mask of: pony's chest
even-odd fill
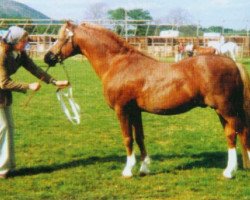
[[[104,81],[103,87],[104,95],[104,96],[108,104],[112,107],[113,107],[117,104],[124,105],[137,97],[138,91],[142,88],[143,82],[139,79],[129,79],[122,77],[117,77]]]

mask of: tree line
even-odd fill
[[[218,26],[202,27],[197,24],[193,23],[192,18],[188,11],[182,8],[175,8],[169,11],[164,19],[153,19],[149,11],[140,8],[127,10],[124,8],[111,9],[107,9],[106,4],[104,3],[95,3],[86,9],[85,15],[83,17],[84,20],[96,20],[105,19],[109,20],[120,21],[120,23],[117,23],[111,28],[119,34],[125,36],[160,36],[161,31],[168,30],[178,30],[181,36],[186,37],[190,37],[203,36],[203,33],[208,32],[212,32],[221,33],[225,35],[247,35],[247,30],[236,30],[229,28]],[[40,22],[33,22],[31,18],[28,22],[30,26],[26,26],[27,31],[33,34],[54,34],[58,32],[59,26],[48,26]],[[6,21],[2,23],[0,28],[5,29],[11,24],[16,23],[11,21]],[[63,22],[54,20],[53,24],[57,23],[59,24]],[[39,25],[31,25],[35,23]]]
[[[203,32],[213,32],[220,33],[226,35],[246,35],[247,33],[245,29],[240,30],[236,30],[220,26],[201,27],[201,26],[192,22],[192,17],[186,9],[180,8],[175,8],[169,11],[164,19],[155,21],[148,10],[139,9],[135,9],[127,10],[124,8],[111,9],[107,9],[105,3],[97,3],[91,5],[86,11],[84,18],[94,20],[99,19],[122,20],[128,20],[127,24],[129,24],[127,32],[128,35],[145,36],[150,36],[159,35],[161,31],[166,30],[177,30],[180,32],[180,36],[203,36]],[[124,35],[125,33],[123,25],[116,25],[115,30],[118,34]],[[150,24],[146,21],[136,21],[132,22],[129,20],[147,20],[151,21],[154,20],[155,24]],[[170,25],[163,25],[168,24]]]

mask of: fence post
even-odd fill
[[[127,19],[128,21],[127,15],[127,11],[125,8],[125,38],[127,42],[128,40],[128,28]]]

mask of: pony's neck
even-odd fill
[[[127,44],[121,39],[113,33],[107,30],[103,29],[99,27],[94,27],[82,26],[81,29],[81,34],[79,37],[79,46],[82,52],[88,59],[99,77],[102,78],[105,73],[109,70],[112,65],[112,62],[119,56],[125,55],[127,52],[131,50],[131,47]]]

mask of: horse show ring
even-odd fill
[[[247,155],[239,159],[239,167],[235,178],[237,166],[235,149],[227,151],[227,145],[220,122],[213,110],[200,108],[190,112],[176,116],[166,117],[144,113],[143,118],[145,125],[145,143],[148,148],[150,157],[146,156],[143,161],[139,160],[139,148],[135,148],[135,152],[127,157],[122,143],[122,136],[117,118],[104,100],[101,82],[96,76],[86,56],[78,55],[65,61],[70,76],[75,99],[83,111],[79,111],[78,104],[67,102],[72,92],[61,91],[58,103],[53,86],[44,86],[49,89],[46,93],[44,88],[35,97],[27,110],[31,112],[32,119],[23,114],[23,110],[17,107],[16,115],[18,115],[17,128],[17,149],[22,150],[17,152],[18,163],[16,177],[10,179],[8,183],[2,185],[2,194],[15,196],[13,191],[18,191],[16,198],[49,199],[97,199],[101,198],[106,199],[152,199],[202,199],[206,200],[215,199],[249,199],[249,191],[246,185],[249,181],[249,171],[245,171],[240,161],[244,161]],[[127,37],[128,42],[138,50],[168,64],[174,64],[175,46],[180,42],[198,44],[202,47],[207,47],[208,41],[218,41],[218,38],[188,37],[169,38],[155,36]],[[31,34],[32,41],[29,53],[39,66],[45,67],[43,57],[59,37],[55,32],[41,35]],[[236,42],[239,48],[236,60],[237,65],[249,63],[249,38],[245,36],[225,36],[226,41]],[[68,109],[76,110],[73,125],[67,119],[61,110],[59,103],[66,112],[62,100],[69,105]],[[50,71],[57,78],[65,77],[63,70],[58,67]],[[41,111],[35,107],[36,103],[41,103]],[[131,179],[125,179],[120,176],[128,177],[135,176]],[[237,146],[237,155],[241,153]],[[149,176],[139,177],[149,174]],[[249,71],[250,65],[247,64]],[[49,109],[52,104],[53,108]]]
[[[14,177],[2,183],[0,191],[1,198],[29,199],[169,199],[173,200],[186,199],[198,200],[223,199],[249,199],[249,171],[242,170],[244,167],[249,168],[247,153],[243,151],[243,158],[236,158],[241,155],[240,147],[227,149],[226,137],[217,115],[212,109],[202,108],[195,109],[190,112],[176,116],[169,116],[165,117],[143,113],[143,118],[145,129],[145,144],[149,153],[145,157],[145,151],[139,159],[141,146],[128,156],[122,143],[123,137],[115,112],[109,108],[103,95],[102,82],[97,77],[86,56],[78,55],[65,61],[65,65],[69,71],[72,87],[55,93],[54,87],[45,85],[41,91],[37,94],[28,108],[24,109],[19,108],[19,102],[23,98],[18,96],[15,107],[17,118],[16,136],[17,148],[17,170]],[[185,45],[196,44],[201,47],[207,48],[210,41],[218,42],[219,38],[198,36],[173,37],[155,36],[130,36],[125,38],[123,34],[123,39],[138,50],[158,60],[174,66],[175,48],[182,41]],[[15,20],[10,19],[11,23],[29,29],[31,41],[28,51],[30,56],[35,59],[35,63],[45,68],[44,56],[53,45],[59,37],[55,27],[60,24],[51,25],[50,20],[43,22],[32,20],[32,24],[22,19]],[[243,75],[245,71],[240,66],[246,64],[249,71],[250,40],[248,35],[225,35],[225,42],[235,42],[238,46],[238,52],[236,56],[236,62]],[[58,79],[66,77],[60,66],[59,66],[49,72]],[[39,29],[40,24],[47,24],[46,31],[51,27],[53,31],[37,34],[31,28]],[[133,128],[141,133],[140,126],[134,120]],[[140,143],[142,139],[134,138],[134,143]],[[183,59],[195,59],[189,58],[186,51]],[[122,80],[126,77],[122,75],[118,80]],[[136,111],[130,119],[135,119]],[[21,70],[21,75],[26,78],[25,74]],[[67,114],[73,110],[73,115]],[[65,23],[62,19],[60,26]],[[103,23],[97,20],[97,24]],[[229,144],[231,148],[235,144]],[[223,60],[219,58],[219,63]],[[193,76],[193,80],[198,78]],[[48,89],[46,93],[44,87]],[[187,87],[185,91],[190,91]],[[211,102],[211,98],[206,101]]]

